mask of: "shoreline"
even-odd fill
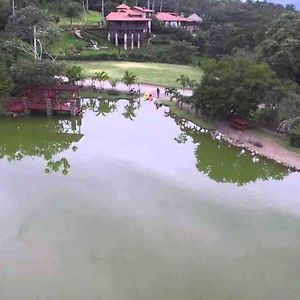
[[[228,123],[223,122],[216,124],[215,129],[206,129],[211,132],[212,132],[214,136],[218,136],[225,142],[233,146],[249,151],[267,159],[272,160],[296,172],[300,172],[300,154],[289,150],[267,137],[259,136],[255,130],[249,129],[242,131],[231,128]],[[166,106],[166,102],[170,101],[168,96],[164,95],[165,86],[157,85],[139,84],[135,84],[131,86],[136,89],[139,87],[142,95],[150,89],[154,91],[157,87],[161,88],[161,97],[155,100]],[[82,87],[92,87],[92,79],[85,79],[82,83]],[[121,92],[128,91],[128,87],[123,84],[119,84],[115,89]],[[201,121],[201,118],[191,113],[188,109],[181,108],[177,108],[192,117],[197,118]],[[109,82],[104,82],[104,90],[109,89]],[[191,94],[192,90],[185,90],[185,94],[187,95]],[[95,87],[100,89],[100,83],[96,81]],[[172,111],[172,106],[168,108]],[[258,143],[262,146],[257,146]],[[192,119],[189,120],[194,123]],[[181,117],[184,119],[187,117]]]
[[[218,123],[216,131],[223,135],[223,140],[236,147],[245,149],[251,152],[254,152],[259,155],[263,157],[274,161],[285,166],[286,167],[293,170],[293,171],[300,172],[300,154],[291,151],[287,149],[275,142],[266,137],[259,136],[255,130],[248,129],[244,131],[241,131],[231,128],[229,124],[223,123]]]
[[[256,131],[252,129],[248,129],[243,131],[231,128],[229,124],[225,122],[220,122],[215,124],[214,129],[210,128],[205,128],[205,126],[200,126],[202,127],[212,134],[212,137],[223,141],[224,142],[241,149],[244,149],[252,153],[254,153],[266,159],[273,160],[273,161],[282,165],[291,170],[296,172],[300,172],[300,154],[289,150],[267,137],[261,136]],[[197,117],[201,122],[201,118],[193,114],[186,109],[175,106],[186,114],[191,117],[191,119],[178,115],[183,119],[187,119],[193,123],[197,126],[192,119]],[[170,111],[172,111],[172,107],[168,106],[164,100],[160,102],[164,105],[169,107]]]

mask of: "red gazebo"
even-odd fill
[[[8,100],[6,104],[6,108],[8,112],[15,113],[21,113],[40,112],[44,112],[50,115],[53,113],[68,113],[75,116],[81,114],[79,91],[81,87],[76,85],[68,84],[66,85],[40,86],[29,87],[27,88],[15,98]]]

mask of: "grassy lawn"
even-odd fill
[[[102,18],[101,13],[94,11],[88,11],[86,16],[86,18],[84,13],[83,12],[79,18],[74,18],[73,21],[73,25],[97,25],[97,24]],[[69,25],[71,24],[70,19],[62,16],[61,15],[59,25]]]
[[[75,37],[75,35],[69,32],[65,31],[61,33],[61,35],[59,41],[51,46],[50,51],[51,54],[56,55],[60,55],[67,54],[67,51],[73,49],[82,48],[82,49],[86,47],[88,43]]]
[[[100,71],[106,71],[112,78],[117,79],[121,79],[123,75],[124,71],[128,70],[134,72],[138,77],[138,82],[159,85],[176,87],[180,87],[176,80],[180,75],[184,75],[188,76],[192,79],[199,81],[202,75],[202,71],[199,67],[167,64],[151,63],[126,62],[108,61],[102,62],[100,61],[98,62],[72,62],[72,64],[79,65],[83,68],[85,76],[89,77]]]
[[[75,34],[71,31],[64,31],[60,34],[60,38],[55,44],[51,45],[49,50],[52,55],[62,55],[71,54],[75,51],[81,55],[84,56],[96,55],[100,53],[110,53],[121,54],[125,52],[125,50],[121,49],[115,46],[107,40],[106,36],[106,32],[102,30],[81,30],[81,32],[83,39],[81,40],[75,36]],[[99,45],[105,48],[98,50],[93,50],[89,48],[91,44],[90,42],[91,40],[98,41]]]

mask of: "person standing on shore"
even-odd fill
[[[161,89],[157,88],[157,98],[160,98],[160,90]]]

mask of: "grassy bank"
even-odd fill
[[[67,62],[69,63],[81,66],[86,77],[91,77],[97,72],[102,71],[106,71],[112,79],[122,79],[123,73],[127,70],[134,72],[138,77],[138,82],[143,83],[176,87],[181,87],[175,80],[181,75],[189,76],[192,79],[199,81],[202,75],[202,71],[199,67],[191,66],[177,65],[154,63],[123,62],[113,61],[107,61],[103,62]]]
[[[115,91],[103,90],[105,91],[99,90],[95,90],[91,88],[82,88],[79,93],[80,97],[85,98],[100,98],[108,100],[128,99],[132,98],[132,96],[127,92]]]
[[[215,125],[212,123],[202,119],[193,114],[189,113],[184,110],[179,108],[174,102],[166,101],[160,101],[164,106],[168,106],[170,108],[171,112],[177,115],[178,117],[189,120],[195,124],[199,126],[207,129],[212,130],[216,129]]]

